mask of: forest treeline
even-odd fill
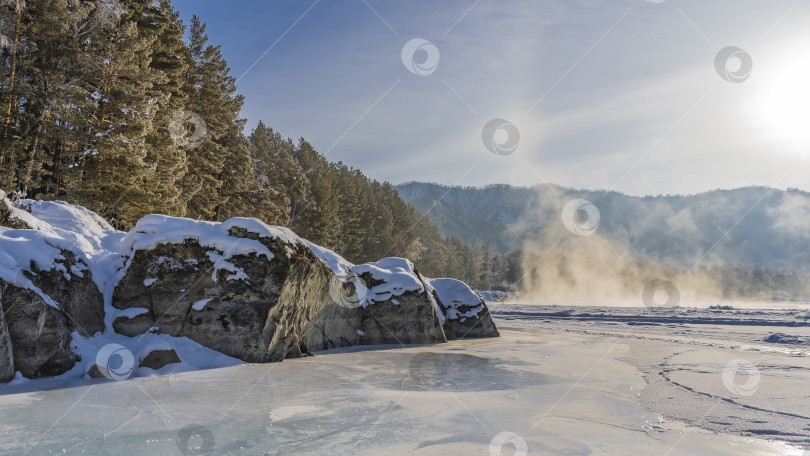
[[[261,122],[248,135],[240,111],[244,101],[219,46],[208,43],[205,24],[195,16],[187,27],[169,0],[0,0],[0,122],[0,189],[46,200],[60,199],[90,208],[122,229],[130,229],[140,217],[152,213],[219,221],[235,216],[255,217],[271,224],[287,226],[305,238],[336,251],[352,262],[373,261],[385,256],[403,256],[412,260],[425,275],[457,277],[479,287],[496,287],[519,281],[520,253],[500,254],[489,244],[465,245],[458,236],[444,238],[434,223],[402,200],[390,184],[373,180],[343,163],[331,163],[305,140],[292,141]]]

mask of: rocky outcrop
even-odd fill
[[[27,378],[58,375],[71,370],[82,357],[81,375],[112,378],[94,363],[101,349],[116,340],[127,345],[141,362],[137,365],[157,370],[176,363],[189,366],[198,347],[184,353],[179,347],[191,344],[183,337],[222,354],[248,362],[272,362],[309,355],[314,351],[357,345],[438,343],[464,337],[489,337],[498,335],[484,303],[465,284],[423,278],[408,259],[387,258],[374,263],[352,265],[335,253],[308,242],[285,228],[268,226],[256,220],[237,218],[217,223],[154,215],[143,218],[130,233],[117,232],[91,211],[64,203],[23,201],[13,204],[0,196],[0,245],[0,382],[11,380],[17,371]],[[143,337],[161,339],[162,346],[133,342]],[[111,307],[105,308],[104,292]]]
[[[446,333],[451,334],[458,339],[481,337],[499,337],[498,331],[494,323],[484,300],[462,281],[446,278],[442,279],[428,279],[432,293],[445,317],[444,326]]]
[[[46,223],[12,204],[4,194],[0,194],[0,254],[0,348],[0,379],[8,380],[17,371],[27,378],[58,375],[70,370],[79,358],[70,348],[73,332],[88,337],[104,330],[104,304],[103,295],[94,281],[84,252],[71,241],[61,237]],[[11,354],[8,358],[9,346]]]
[[[113,306],[122,311],[112,324],[117,333],[133,337],[149,331],[191,339],[207,347],[248,362],[267,362],[302,356],[313,351],[361,344],[405,344],[445,342],[446,338],[436,310],[407,260],[390,258],[385,266],[403,266],[402,270],[394,273],[377,266],[362,265],[353,267],[331,252],[318,251],[327,259],[316,257],[310,244],[288,231],[238,219],[220,224],[202,224],[208,233],[190,240],[184,233],[196,233],[201,222],[179,219],[154,219],[138,224],[130,238],[133,248],[128,266],[113,295]],[[162,235],[161,228],[165,225],[185,224],[178,237]],[[329,266],[330,262],[342,273],[350,274],[356,281],[344,282]],[[341,294],[344,287],[358,299],[352,301]]]
[[[71,329],[66,315],[46,302],[43,298],[33,291],[11,285],[0,280],[0,303],[7,334],[7,340],[12,348],[12,358],[9,363],[11,372],[18,371],[25,377],[30,378],[59,375],[70,370],[79,358],[70,348],[71,336]],[[9,381],[8,366],[0,369],[5,372],[5,378]],[[0,347],[4,344],[0,336]],[[5,332],[0,328],[0,333]]]
[[[69,329],[87,337],[104,330],[104,301],[103,296],[97,285],[93,280],[92,273],[83,259],[75,257],[75,253],[65,250],[61,250],[61,256],[55,259],[56,268],[41,270],[33,268],[34,274],[28,274],[29,279],[43,293],[57,303],[59,310],[67,320]]]

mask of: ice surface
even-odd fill
[[[508,447],[490,452],[494,437],[506,431],[525,441],[529,455],[646,454],[695,455],[801,455],[799,447],[754,436],[715,434],[645,409],[638,402],[645,385],[642,373],[621,358],[633,355],[632,339],[621,341],[589,335],[502,330],[502,337],[417,347],[357,347],[317,353],[315,357],[262,365],[247,365],[118,381],[100,380],[93,383],[47,380],[0,387],[0,453],[9,454],[78,454],[179,455],[178,447],[211,445],[194,454],[239,455],[512,455],[514,450]]]
[[[805,386],[810,383],[810,322],[795,319],[797,304],[775,308],[755,308],[750,303],[736,302],[713,308],[650,309],[643,307],[630,308],[491,304],[490,310],[502,332],[509,328],[540,332],[551,338],[578,333],[596,344],[589,348],[597,351],[600,347],[629,347],[629,353],[620,357],[643,374],[646,386],[638,395],[642,405],[668,419],[673,419],[716,432],[765,438],[810,447],[810,431],[808,427],[810,402]],[[800,451],[762,454],[802,454]],[[747,454],[759,454],[746,447]],[[689,454],[684,452],[673,452],[669,454]]]

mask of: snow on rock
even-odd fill
[[[103,218],[83,207],[69,204],[62,201],[37,201],[24,199],[15,202],[18,210],[32,218],[28,223],[29,227],[45,232],[51,233],[67,242],[61,246],[81,256],[88,264],[94,280],[102,292],[114,281],[114,272],[121,267],[121,243],[126,233],[115,229]]]
[[[454,334],[456,338],[479,337],[495,337],[499,335],[484,300],[465,283],[456,279],[443,278],[439,279],[425,279],[445,317],[445,330]]]
[[[433,279],[429,281],[435,290],[439,300],[445,310],[445,315],[447,319],[464,321],[468,318],[477,318],[479,314],[485,306],[482,298],[474,292],[463,282],[453,279]]]
[[[205,247],[210,247],[222,252],[222,258],[226,260],[235,255],[257,254],[272,259],[273,255],[268,248],[257,241],[250,239],[232,237],[229,231],[231,227],[238,226],[233,219],[223,223],[197,221],[189,219],[157,215],[150,215],[139,220],[134,228],[125,237],[122,244],[122,252],[129,257],[135,252],[141,250],[150,250],[162,244],[181,244],[188,240],[192,240]]]
[[[433,302],[410,262],[403,259],[388,259],[355,267],[332,252],[309,243],[284,228],[271,227],[254,220],[234,219],[220,224],[182,219],[151,216],[138,223],[126,239],[127,265],[113,293],[113,307],[124,310],[149,304],[149,313],[140,313],[132,318],[118,314],[111,325],[116,333],[136,337],[157,328],[156,333],[188,338],[227,355],[249,362],[266,362],[301,356],[312,351],[361,344],[424,343],[444,342],[446,338]],[[339,300],[344,287],[350,292],[363,295],[363,299]],[[159,279],[147,287],[143,285],[144,277]],[[367,290],[363,283],[374,285]]]
[[[0,280],[24,289],[33,291],[52,307],[59,309],[59,305],[34,284],[30,277],[38,275],[35,271],[56,270],[62,273],[68,281],[71,276],[64,264],[57,262],[65,259],[59,246],[61,239],[50,233],[34,230],[16,230],[0,227]]]
[[[363,306],[390,300],[394,297],[402,295],[407,292],[424,293],[424,284],[415,272],[413,264],[408,260],[403,258],[389,257],[374,263],[367,263],[351,267],[351,272],[360,276],[367,275],[365,280],[368,291]]]
[[[66,315],[72,328],[88,335],[103,329],[103,297],[99,288],[104,276],[92,246],[78,241],[78,237],[69,235],[69,230],[54,226],[23,209],[30,208],[35,202],[28,200],[20,200],[13,203],[0,195],[0,206],[5,208],[6,222],[12,219],[24,222],[25,227],[16,229],[0,226],[0,281],[13,286],[32,291],[50,306]],[[6,223],[12,226],[20,226],[13,223]]]
[[[207,304],[213,300],[213,298],[206,298],[197,301],[192,304],[192,309],[198,311],[200,311],[204,309]]]
[[[23,210],[17,208],[2,190],[0,190],[0,226],[16,229],[38,229],[44,231],[51,230],[46,224],[41,222],[30,214]]]
[[[0,362],[9,368],[0,370],[0,382],[9,380],[8,370],[19,372],[26,378],[58,375],[70,369],[78,357],[70,348],[71,334],[77,332],[88,338],[104,329],[104,300],[95,276],[94,247],[69,234],[71,230],[51,225],[45,216],[41,219],[28,211],[37,203],[29,200],[18,200],[13,203],[0,191],[0,236],[0,311],[3,315],[0,324],[0,353]],[[40,215],[50,215],[51,211],[40,209],[57,203],[36,204]],[[13,347],[9,353],[2,347]]]

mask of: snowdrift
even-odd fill
[[[355,345],[438,343],[461,338],[499,336],[484,301],[465,284],[453,279],[425,279],[406,258],[390,258],[355,266],[333,252],[304,240],[286,228],[269,226],[255,219],[236,218],[218,223],[155,215],[143,217],[129,233],[120,232],[89,210],[62,202],[22,200],[12,202],[0,191],[0,382],[51,376],[124,378],[141,375],[225,366],[246,362],[272,362],[332,348]]]

